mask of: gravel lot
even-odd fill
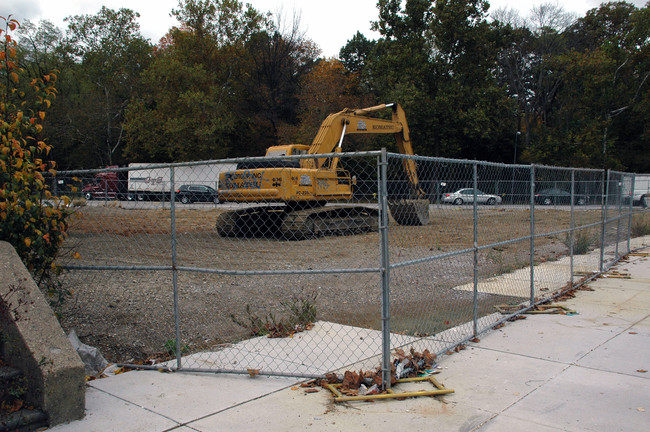
[[[376,269],[379,265],[379,235],[375,233],[294,241],[220,238],[213,226],[220,211],[213,204],[179,208],[176,213],[177,266],[183,268],[223,270],[222,274],[191,271],[178,271],[178,305],[181,339],[193,351],[247,337],[249,329],[234,322],[247,322],[252,315],[267,321],[287,317],[287,306],[303,299],[314,299],[318,319],[361,327],[381,328],[379,272],[339,273],[313,273],[317,271]],[[75,329],[83,342],[99,348],[109,360],[115,362],[145,360],[164,350],[165,343],[174,339],[174,300],[171,271],[153,270],[75,270],[64,273],[62,281],[74,294],[61,310],[65,331]],[[170,266],[172,262],[169,209],[129,209],[113,202],[80,207],[61,264],[91,266]],[[464,254],[394,269],[391,273],[391,329],[409,334],[431,334],[469,320],[472,315],[472,293],[454,290],[454,286],[470,282],[473,277],[473,253]],[[433,209],[431,225],[423,227],[407,227],[390,224],[390,262],[397,263],[471,248],[473,243],[472,208],[447,206]],[[480,208],[479,246],[525,237],[530,229],[529,214],[525,209]],[[479,253],[479,277],[483,278],[525,267],[529,260],[530,241],[521,241],[488,249]],[[536,232],[555,231],[569,226],[570,213],[561,209],[536,212]],[[568,253],[562,235],[536,239],[536,260],[554,259]],[[523,299],[522,292],[506,296],[480,294],[479,313],[492,313],[495,305]],[[245,275],[233,273],[247,270],[278,271],[303,271],[307,274]],[[579,215],[577,224],[600,220],[598,211],[583,210]]]

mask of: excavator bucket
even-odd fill
[[[389,207],[391,214],[397,223],[401,225],[408,225],[412,226],[425,225],[429,224],[429,201],[425,199],[400,199],[402,200],[389,201]]]

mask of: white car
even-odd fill
[[[474,188],[464,188],[451,193],[446,193],[442,195],[442,203],[450,203],[456,205],[461,205],[465,203],[473,203],[474,199]],[[502,202],[502,197],[495,195],[487,194],[477,189],[476,192],[476,199],[478,204],[494,205]]]

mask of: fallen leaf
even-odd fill
[[[635,335],[639,333],[631,331],[630,330],[629,334]]]
[[[647,373],[648,371],[644,369],[639,369],[635,372],[643,373]]]
[[[639,407],[638,406],[637,411],[641,412],[645,412],[646,410],[646,409],[642,407]]]
[[[294,390],[294,391],[299,389],[299,387],[295,386],[290,388],[292,389],[290,390]]]
[[[313,388],[307,388],[306,390],[305,388],[305,393],[314,393],[319,392],[319,389]]]
[[[259,369],[247,369],[247,371],[251,377],[254,377],[260,374],[260,373]]]

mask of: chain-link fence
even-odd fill
[[[242,159],[166,165],[134,164],[126,168],[58,173],[52,184],[57,193],[74,196],[75,216],[59,262],[64,268],[63,287],[74,294],[63,306],[62,323],[67,330],[74,329],[83,341],[99,348],[112,362],[185,370],[317,377],[338,369],[382,367],[383,383],[388,386],[392,350],[398,348],[442,354],[517,314],[603,271],[640,244],[633,237],[644,234],[649,225],[644,210],[631,204],[635,175],[597,170],[509,165],[369,152],[365,153]]]

